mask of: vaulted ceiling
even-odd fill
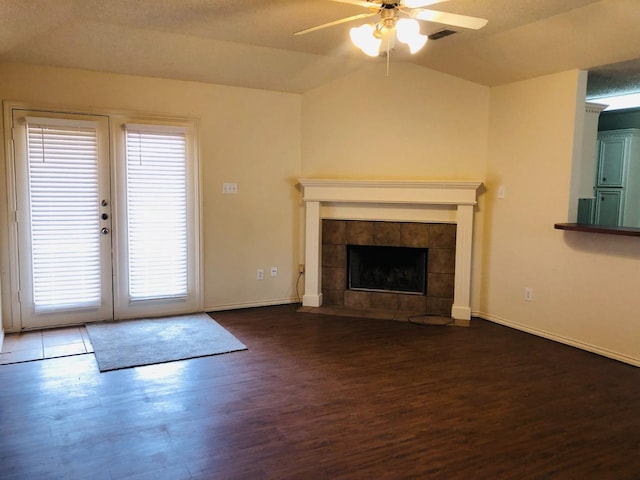
[[[339,25],[300,36],[291,35],[295,31],[363,12],[361,7],[327,0],[3,0],[0,4],[0,61],[17,62],[189,80],[291,92],[303,92],[343,75],[367,62],[385,63],[385,58],[370,59],[352,46],[347,31],[365,20]],[[577,68],[600,72],[601,85],[612,86],[614,76],[619,89],[629,87],[619,78],[637,76],[640,51],[640,2],[636,0],[449,0],[429,8],[489,19],[488,25],[479,31],[458,29],[458,33],[438,40],[431,40],[423,50],[412,57],[399,48],[391,52],[391,63],[406,61],[481,84],[491,86]],[[422,33],[430,34],[447,27],[434,23],[423,23]],[[623,62],[624,68],[602,67]]]

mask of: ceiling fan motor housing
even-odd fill
[[[381,18],[381,22],[383,27],[390,30],[394,28],[396,23],[398,19],[398,15],[397,4],[383,4],[380,12]]]

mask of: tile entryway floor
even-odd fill
[[[21,362],[90,353],[94,351],[84,326],[76,326],[21,333],[6,333],[0,354],[0,365]]]

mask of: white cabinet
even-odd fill
[[[623,187],[625,165],[628,157],[627,152],[629,149],[629,136],[606,134],[599,137],[599,154],[597,187]]]
[[[640,129],[623,129],[625,130],[606,131],[598,133],[597,152],[596,184],[595,191],[596,202],[595,209],[595,223],[600,225],[640,227]]]
[[[618,226],[623,224],[623,213],[624,207],[623,188],[618,188],[616,189],[613,188],[609,189],[597,189],[596,196],[597,194],[595,212],[596,224],[604,226]]]

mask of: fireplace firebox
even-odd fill
[[[324,304],[328,307],[340,307],[348,309],[411,312],[426,312],[433,315],[450,315],[453,301],[455,273],[456,225],[440,223],[396,222],[326,219],[322,219],[322,251],[321,255],[322,273],[322,289]],[[366,276],[360,275],[361,284],[349,271],[348,258],[354,256],[348,252],[355,247],[365,247],[376,246],[373,261],[387,261],[390,257],[389,252],[407,252],[413,254],[425,255],[422,259],[404,260],[402,255],[400,262],[395,261],[394,270],[385,266],[394,278],[394,289],[364,282]],[[405,278],[415,276],[404,271],[413,262],[417,263],[410,268],[425,268],[424,283],[408,287]]]
[[[406,247],[357,245],[347,245],[347,288],[351,290],[358,290],[380,292],[396,292],[422,295],[426,294],[427,249]]]

